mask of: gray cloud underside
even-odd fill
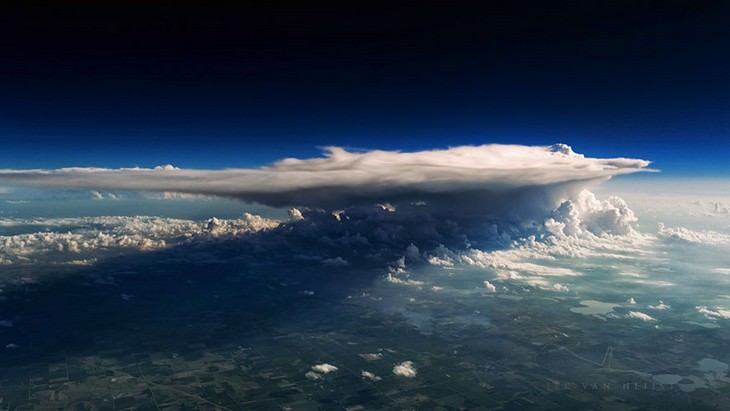
[[[452,208],[461,206],[467,208],[475,204],[502,203],[509,207],[527,203],[542,203],[539,208],[554,206],[559,197],[566,197],[577,188],[618,175],[645,170],[650,162],[644,160],[620,158],[605,159],[589,158],[573,153],[569,146],[559,144],[547,147],[508,145],[463,146],[447,149],[406,153],[389,151],[350,152],[336,147],[327,148],[324,157],[311,159],[285,159],[266,167],[251,169],[198,170],[167,167],[123,169],[69,168],[50,170],[0,170],[0,180],[3,184],[82,189],[188,193],[227,197],[278,207],[290,206],[335,209],[379,202],[402,204],[424,201],[439,208],[439,203]]]

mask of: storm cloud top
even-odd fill
[[[650,162],[644,160],[621,158],[590,158],[574,153],[569,146],[562,144],[546,146],[497,145],[493,144],[414,152],[382,151],[353,152],[339,147],[326,147],[323,157],[308,159],[287,158],[261,168],[209,170],[201,169],[180,169],[170,166],[150,168],[66,168],[50,170],[0,170],[0,180],[3,184],[44,187],[184,193],[228,197],[279,207],[289,206],[334,209],[385,202],[393,204],[451,201],[460,196],[491,198],[506,193],[547,189],[553,193],[555,187],[581,186],[615,176],[645,170]]]

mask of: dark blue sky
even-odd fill
[[[593,156],[632,156],[650,159],[668,175],[730,175],[730,54],[730,8],[727,2],[512,2],[476,7],[445,2],[349,3],[347,7],[275,4],[196,8],[161,3],[133,9],[122,5],[60,5],[7,12],[0,37],[0,168],[51,167],[79,165],[124,166],[172,163],[187,167],[229,167],[258,165],[286,156],[312,156],[319,146],[334,144],[357,148],[416,149],[496,142],[526,144],[570,143],[576,151]]]

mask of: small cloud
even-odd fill
[[[698,306],[696,308],[700,314],[703,314],[706,318],[717,319],[730,319],[730,309],[726,309],[718,308],[711,309],[705,306]]]
[[[288,211],[289,219],[292,221],[300,221],[304,219],[304,217],[302,213],[299,209],[295,208],[290,208]]]
[[[305,373],[305,378],[306,378],[310,380],[318,380],[322,378],[322,375],[318,373],[311,371],[309,371]]]
[[[88,259],[71,260],[63,263],[64,265],[77,266],[90,266],[96,263],[98,261],[94,258],[90,258]]]
[[[649,305],[648,308],[655,310],[667,310],[671,308],[671,306],[666,304],[662,301],[660,300],[658,304],[654,305]]]
[[[490,282],[486,280],[483,283],[487,291],[491,293],[496,293],[496,286],[494,285]]]
[[[357,355],[359,355],[359,356],[367,361],[376,361],[382,359],[383,357],[382,353],[362,353]]]
[[[92,197],[93,200],[106,200],[104,199],[113,200],[119,200],[120,198],[119,196],[113,193],[107,193],[105,194],[99,191],[91,191],[90,193]]]
[[[419,287],[425,284],[423,281],[408,279],[401,279],[391,272],[386,276],[385,280],[390,283],[395,284],[407,285]]]
[[[329,258],[322,260],[322,264],[326,266],[337,267],[341,267],[350,265],[350,263],[346,260],[339,256],[338,256],[334,258]]]
[[[154,169],[152,170],[159,171],[168,171],[179,170],[181,169],[171,164],[167,164],[165,165],[161,165],[154,167]]]
[[[393,374],[404,377],[409,378],[413,378],[417,376],[417,371],[412,361],[405,361],[395,365],[392,370]]]
[[[382,378],[378,376],[371,372],[364,370],[362,370],[361,373],[361,377],[364,379],[372,381],[380,381]]]
[[[380,203],[376,205],[381,208],[383,210],[388,212],[395,213],[397,210],[395,206],[391,204],[386,202],[387,203]]]
[[[657,321],[655,318],[648,315],[644,313],[636,311],[631,311],[625,316],[628,318],[640,320],[645,322],[656,321]]]

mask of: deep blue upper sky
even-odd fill
[[[131,9],[127,6],[63,4],[8,13],[0,34],[0,168],[77,166],[151,166],[167,162],[186,167],[229,167],[259,165],[286,156],[315,156],[318,146],[334,144],[356,148],[415,149],[496,142],[526,144],[570,143],[576,151],[593,156],[630,156],[650,159],[668,175],[730,175],[730,53],[730,2],[590,2],[533,4],[514,1],[471,7],[425,2],[373,3],[344,7],[270,5],[194,8],[169,3]]]

